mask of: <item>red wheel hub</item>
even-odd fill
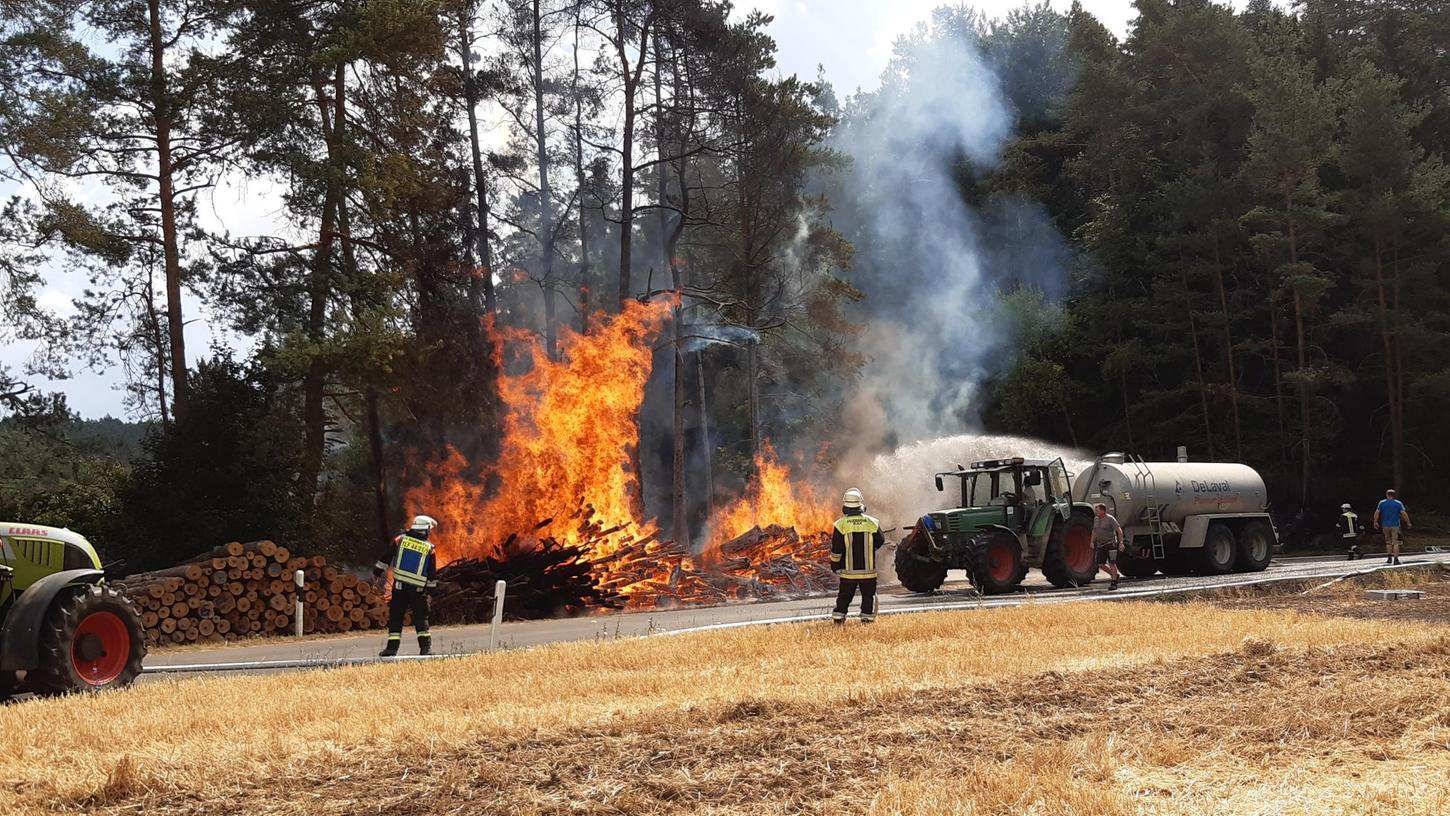
[[[77,627],[73,642],[71,659],[76,674],[86,683],[95,686],[105,685],[117,679],[126,668],[131,650],[131,634],[124,620],[114,612],[102,611],[85,616]]]
[[[991,544],[988,553],[988,571],[993,580],[999,582],[1007,582],[1013,579],[1015,568],[1015,553],[1010,545],[1001,541]]]
[[[1091,540],[1091,530],[1080,526],[1071,526],[1066,531],[1064,539],[1065,549],[1064,555],[1068,568],[1074,572],[1086,572],[1092,569],[1094,565],[1094,552]]]

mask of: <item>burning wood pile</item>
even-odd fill
[[[119,582],[139,609],[149,645],[233,640],[254,636],[281,635],[293,632],[297,594],[294,572],[303,569],[304,633],[331,633],[380,628],[386,624],[387,611],[383,593],[364,581],[330,566],[325,558],[294,556],[289,550],[270,541],[245,543],[232,542],[167,569],[133,575]]]
[[[779,599],[834,591],[838,580],[829,568],[830,534],[799,535],[794,528],[777,525],[756,527],[709,550],[705,555],[693,555],[674,541],[660,541],[655,531],[632,537],[626,527],[602,528],[585,505],[573,519],[572,537],[580,544],[564,544],[555,536],[539,534],[554,523],[548,519],[534,526],[537,539],[526,542],[513,533],[497,549],[498,555],[456,560],[441,568],[433,609],[438,621],[475,623],[491,616],[495,581],[507,581],[505,612],[512,619],[530,619],[578,613],[592,607],[642,609]]]
[[[437,577],[439,582],[432,605],[432,616],[440,622],[477,622],[492,615],[496,581],[506,581],[506,611],[514,619],[536,619],[580,612],[589,607],[618,607],[618,597],[600,586],[583,547],[565,545],[552,538],[541,538],[535,547],[519,548],[517,535],[511,535],[500,548],[504,556],[454,561],[439,570]]]

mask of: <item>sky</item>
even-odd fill
[[[783,75],[795,74],[814,80],[818,65],[825,67],[826,76],[842,100],[858,89],[870,91],[879,84],[879,76],[889,60],[894,41],[928,18],[933,8],[953,4],[956,0],[736,0],[736,7],[743,12],[756,10],[775,16],[769,29],[778,44],[777,61]],[[1082,6],[1118,36],[1125,35],[1134,13],[1131,0],[1082,0]],[[1023,0],[973,0],[967,3],[990,18],[998,18],[1023,5]],[[1066,11],[1071,0],[1054,0],[1053,7]]]
[[[740,13],[756,10],[775,16],[769,30],[777,42],[777,67],[782,75],[797,74],[813,80],[820,65],[841,99],[858,90],[874,90],[890,57],[894,41],[928,18],[931,10],[950,0],[735,0]],[[202,219],[207,227],[224,227],[235,236],[261,234],[274,227],[278,197],[269,182],[256,181],[220,190],[202,203]],[[107,372],[78,371],[68,380],[57,382],[29,378],[41,390],[64,390],[72,408],[85,417],[124,416],[120,366]],[[63,262],[52,264],[38,299],[62,317],[73,311],[70,300],[86,285],[85,275],[68,270]],[[225,337],[197,310],[194,297],[188,297],[186,338],[189,362],[206,353],[214,340],[220,337],[234,347],[246,347],[244,340]],[[1132,0],[1082,0],[1082,5],[1120,37],[1126,33],[1133,15]],[[0,363],[19,373],[34,346],[14,342],[0,349]],[[977,0],[971,4],[989,17],[998,17],[1023,4],[1023,0]],[[15,192],[0,182],[0,197]],[[1071,0],[1054,0],[1054,5],[1065,9]]]

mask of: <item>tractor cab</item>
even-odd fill
[[[933,511],[920,519],[910,536],[897,547],[897,577],[908,590],[931,591],[942,585],[949,569],[963,569],[982,592],[995,593],[1016,590],[1030,567],[1038,567],[1055,586],[1081,586],[1091,581],[1097,571],[1091,544],[1092,511],[1084,504],[1074,504],[1071,497],[1071,476],[1062,460],[1013,458],[978,461],[967,467],[935,474],[937,491],[948,492],[949,479],[956,479],[955,508]]]
[[[1019,534],[1045,535],[1051,526],[1051,516],[1054,509],[1065,519],[1071,504],[1070,477],[1062,460],[1032,460],[1017,458],[980,461],[965,468],[935,474],[937,491],[946,492],[946,479],[954,477],[959,481],[960,499],[957,508],[932,513],[933,518],[949,531],[968,531],[987,525],[999,525]]]

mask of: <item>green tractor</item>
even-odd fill
[[[141,619],[128,598],[106,583],[97,552],[83,536],[69,530],[44,526],[0,522],[0,699],[23,689],[46,695],[127,686],[140,673],[146,649]]]
[[[960,490],[959,506],[924,515],[897,548],[895,562],[897,578],[909,591],[930,592],[940,587],[951,569],[964,569],[975,586],[986,595],[1015,591],[1030,567],[1038,567],[1057,588],[1088,585],[1098,572],[1092,538],[1093,513],[1090,505],[1071,501],[1071,477],[1061,459],[1035,460],[1017,458],[976,462],[969,468],[935,474],[937,491],[945,491],[947,479],[956,479]]]

